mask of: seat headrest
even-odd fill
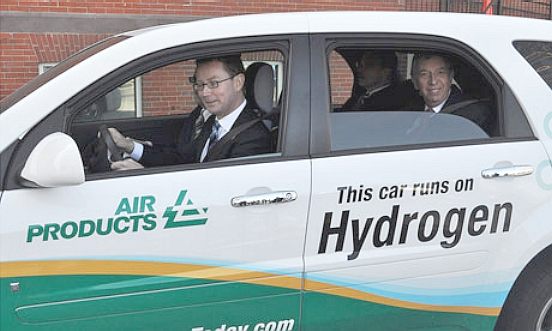
[[[274,86],[274,72],[272,66],[263,62],[255,62],[248,66],[245,73],[246,79],[246,99],[251,103],[253,107],[258,109],[265,115],[271,112],[273,108]]]
[[[115,111],[121,106],[122,97],[121,92],[119,88],[115,88],[115,89],[111,91],[107,94],[105,95],[106,111],[110,112]]]

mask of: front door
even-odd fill
[[[4,192],[0,209],[2,217],[2,251],[3,271],[2,304],[5,308],[2,319],[10,319],[12,326],[48,326],[55,329],[94,328],[98,325],[122,325],[131,329],[154,329],[158,326],[174,326],[186,330],[214,330],[223,326],[241,326],[272,322],[299,323],[299,311],[303,244],[310,183],[308,160],[241,165],[98,180],[75,187],[40,189],[23,189]],[[294,192],[298,200],[282,204],[232,207],[232,198],[259,196],[275,192]],[[17,284],[18,290],[11,291],[8,284]]]
[[[276,108],[269,124],[274,141],[274,152],[266,154],[199,164],[163,166],[124,172],[103,172],[89,169],[85,183],[78,186],[49,188],[24,188],[17,181],[17,170],[9,170],[9,187],[3,193],[0,205],[0,239],[2,328],[35,330],[168,329],[201,331],[272,330],[299,330],[303,263],[303,252],[310,193],[310,161],[307,155],[308,130],[302,130],[308,118],[308,101],[301,97],[308,92],[308,82],[287,92],[287,80],[297,76],[304,80],[307,44],[301,36],[274,38],[274,44],[240,41],[223,44],[193,45],[205,56],[217,51],[226,54],[231,43],[231,50],[242,49],[242,62],[262,61],[273,67],[276,84],[274,102]],[[152,61],[139,60],[96,85],[90,92],[123,85],[125,81],[110,81],[124,78],[134,71],[141,75],[141,89],[127,100],[141,98],[138,118],[109,119],[87,111],[84,116],[75,115],[103,96],[84,91],[74,98],[76,106],[53,110],[54,116],[29,132],[13,157],[17,165],[51,127],[69,127],[67,131],[83,150],[101,124],[119,127],[123,133],[132,136],[144,127],[156,134],[142,138],[170,142],[178,133],[173,127],[158,131],[159,123],[171,123],[159,118],[179,111],[188,112],[195,107],[191,86],[184,80],[193,73],[194,59],[188,56],[188,47],[152,55]],[[165,59],[173,61],[162,67],[144,68]],[[117,111],[126,112],[122,107],[136,107],[122,99]],[[291,43],[297,43],[293,60],[288,52]],[[176,52],[183,61],[173,63]],[[64,126],[60,121],[65,118],[73,121]]]

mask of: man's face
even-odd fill
[[[242,91],[244,83],[244,74],[239,74],[231,78],[230,74],[226,72],[223,63],[216,61],[210,61],[208,62],[199,64],[195,73],[196,82],[200,87],[203,84],[214,81],[220,81],[217,87],[212,89],[207,86],[203,86],[203,90],[197,90],[196,92],[203,106],[211,113],[216,115],[220,119],[232,112],[243,102],[244,98]]]
[[[388,73],[386,71],[382,66],[379,60],[375,58],[373,54],[368,53],[363,55],[361,59],[357,65],[357,73],[359,85],[369,90],[387,82],[386,77]]]
[[[443,58],[439,56],[434,56],[427,59],[420,59],[414,83],[419,91],[425,102],[428,107],[434,107],[440,104],[449,96],[453,75],[453,74],[448,68]]]

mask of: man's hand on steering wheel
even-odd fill
[[[133,150],[134,148],[134,144],[132,139],[123,136],[117,129],[113,128],[108,128],[108,131],[112,138],[116,146],[121,149],[125,152],[130,154]]]
[[[123,136],[116,128],[107,128],[104,124],[100,128],[100,137],[105,143],[109,152],[108,159],[110,162],[110,168],[113,170],[131,170],[144,168],[140,163],[130,158],[125,158],[124,153],[130,154],[134,148],[134,140]],[[140,141],[141,144],[146,144],[151,146],[151,142],[147,141]]]

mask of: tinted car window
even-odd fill
[[[426,112],[408,111],[404,112],[398,111],[389,112],[347,112],[330,114],[331,126],[331,140],[332,150],[341,150],[391,146],[433,143],[471,139],[479,139],[489,137],[478,125],[460,116],[449,114],[433,114]]]
[[[417,50],[376,49],[360,48],[337,48],[330,52],[328,60],[331,99],[330,117],[331,151],[413,145],[485,139],[500,136],[498,128],[498,109],[496,101],[496,93],[477,68],[464,59],[456,55],[425,51],[425,61],[436,57],[444,59],[443,63],[447,66],[446,83],[433,81],[432,86],[445,90],[444,84],[450,87],[448,97],[442,99],[441,108],[435,112],[428,109],[422,96],[421,89],[416,83],[413,71]],[[437,75],[436,70],[432,75]]]
[[[552,43],[548,42],[534,41],[517,41],[513,44],[520,54],[524,57],[547,84],[552,89]]]

